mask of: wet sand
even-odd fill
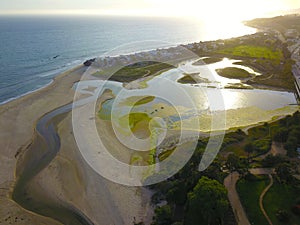
[[[41,198],[45,201],[57,203],[58,202],[63,206],[71,206],[77,208],[96,224],[131,224],[135,217],[137,222],[141,220],[150,221],[152,214],[152,209],[148,203],[150,203],[150,194],[146,189],[140,188],[129,188],[109,182],[98,175],[85,163],[77,149],[72,133],[71,120],[70,112],[58,125],[58,132],[61,138],[61,147],[60,151],[53,161],[29,183],[28,190],[36,197]],[[22,173],[22,167],[26,158],[26,148],[32,141],[36,121],[48,112],[59,107],[70,103],[73,99],[74,91],[72,90],[73,84],[79,80],[86,68],[80,66],[55,78],[54,82],[50,85],[43,89],[1,106],[0,107],[0,175],[1,179],[0,184],[0,224],[18,223],[19,224],[61,224],[52,219],[35,214],[22,208],[11,199],[14,185],[19,174]]]
[[[24,156],[23,148],[31,142],[36,121],[44,114],[60,106],[72,101],[73,95],[73,91],[71,90],[73,83],[80,79],[82,73],[86,69],[80,66],[61,75],[55,78],[54,82],[48,86],[40,90],[10,102],[4,105],[0,106],[0,159],[0,175],[1,179],[0,186],[1,205],[0,212],[0,221],[4,223],[8,221],[16,222],[12,219],[20,218],[20,224],[59,224],[51,219],[39,216],[22,209],[21,207],[11,200],[11,195],[16,179],[17,171],[21,171],[22,167],[17,169],[18,160]],[[6,219],[7,221],[1,221]]]

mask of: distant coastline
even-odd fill
[[[36,91],[48,85],[52,82],[53,78],[79,65],[89,58],[100,57],[107,52],[110,57],[121,55],[124,50],[128,51],[124,55],[146,51],[150,51],[159,48],[165,48],[174,47],[183,43],[190,43],[201,40],[207,40],[201,32],[201,26],[197,27],[196,23],[185,23],[181,26],[179,20],[179,26],[177,29],[170,18],[170,21],[166,19],[163,25],[157,24],[145,20],[148,24],[145,29],[149,26],[157,31],[153,33],[160,33],[164,34],[162,30],[170,29],[170,35],[163,38],[157,36],[157,40],[163,40],[151,43],[149,42],[150,46],[144,46],[138,43],[139,39],[143,41],[142,36],[135,39],[114,39],[115,44],[108,42],[103,35],[96,33],[95,36],[89,35],[87,41],[81,41],[82,48],[75,47],[75,41],[70,47],[68,43],[58,42],[58,47],[45,48],[44,42],[48,43],[51,47],[52,42],[58,38],[69,38],[63,36],[63,31],[58,30],[65,27],[57,27],[58,31],[54,31],[49,37],[46,37],[47,31],[47,26],[53,26],[53,22],[60,23],[59,19],[52,21],[46,21],[45,27],[42,27],[44,21],[33,23],[34,19],[24,18],[24,26],[30,32],[31,28],[27,25],[32,22],[33,36],[35,29],[41,29],[41,33],[45,32],[44,36],[39,37],[35,46],[28,45],[26,35],[19,44],[23,44],[26,51],[17,48],[14,50],[14,39],[15,35],[8,25],[12,20],[16,30],[21,29],[20,34],[22,36],[22,30],[20,26],[20,21],[10,16],[8,20],[4,18],[0,23],[0,30],[7,31],[0,34],[0,40],[3,40],[7,46],[12,46],[9,50],[3,49],[0,55],[3,58],[0,63],[0,81],[4,80],[0,86],[0,105],[4,104]],[[136,40],[138,46],[134,49],[129,50],[120,48],[121,52],[113,51],[109,53],[113,48]],[[122,23],[133,25],[133,28],[127,32],[135,33],[140,31],[134,27],[143,23],[143,19],[137,24],[133,19],[126,21]],[[119,23],[118,18],[112,18],[112,22],[108,21],[100,22],[100,25],[106,27],[106,23]],[[247,27],[247,34],[255,32],[255,29],[241,24],[241,27]],[[146,31],[140,30],[145,33],[145,39],[155,40],[154,36],[148,35]],[[90,29],[88,28],[74,26],[67,29],[79,29],[78,33],[82,33],[80,29]],[[92,28],[96,23],[88,20],[86,23]],[[121,33],[126,31],[118,31],[113,30],[116,34],[122,37]],[[103,38],[102,42],[95,41],[96,38]],[[175,32],[179,38],[174,40]],[[42,51],[39,55],[33,51]],[[16,55],[13,51],[22,52]],[[39,39],[44,40],[39,45]],[[126,32],[122,35],[126,37]],[[177,31],[180,27],[181,31]]]
[[[9,188],[0,190],[0,196],[10,196],[3,205],[7,207],[12,205],[16,211],[21,209],[19,205],[11,201],[11,191],[16,184],[16,179],[23,178],[26,184],[26,176],[30,177],[29,186],[25,186],[18,194],[27,202],[22,204],[30,210],[35,200],[41,201],[48,206],[41,214],[59,219],[60,215],[56,214],[56,209],[74,209],[73,211],[85,212],[87,217],[92,221],[105,221],[104,219],[109,218],[111,224],[130,224],[134,219],[146,221],[152,218],[153,212],[152,207],[144,203],[150,201],[149,195],[143,195],[143,189],[135,188],[126,188],[108,182],[97,175],[84,162],[76,149],[76,144],[72,132],[71,114],[63,115],[59,118],[53,118],[57,134],[56,138],[60,138],[61,147],[58,153],[48,162],[47,167],[42,170],[34,177],[27,174],[23,175],[24,171],[28,172],[39,158],[45,159],[46,152],[40,152],[44,145],[43,139],[34,139],[36,130],[32,124],[36,124],[37,118],[41,118],[55,109],[68,104],[73,100],[74,92],[73,85],[79,80],[87,68],[81,64],[74,68],[54,77],[53,82],[38,90],[0,106],[2,132],[4,136],[0,138],[0,145],[8,147],[3,149],[3,157],[10,159],[8,163],[3,165],[1,173]],[[111,66],[115,63],[130,64],[133,56],[137,61],[151,61],[153,55],[153,60],[159,55],[161,61],[172,60],[177,48],[182,47],[189,50],[195,47],[195,42],[177,47],[166,48],[139,52],[127,55],[111,56],[100,58],[94,62],[104,66]],[[102,120],[103,136],[118,149],[122,149],[112,137],[112,129],[108,123]],[[222,40],[196,43],[198,49],[222,46]],[[28,212],[22,211],[27,222],[38,216]],[[50,224],[57,224],[49,218],[40,218],[39,224],[43,219]],[[95,198],[94,194],[100,198],[99,203],[90,201]],[[77,219],[73,224],[80,224]],[[15,140],[12,144],[7,140]],[[129,208],[128,202],[132,204]],[[68,182],[70,178],[73,182]]]

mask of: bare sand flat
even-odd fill
[[[0,204],[0,221],[4,223],[10,220],[13,217],[23,218],[20,222],[20,224],[59,224],[51,219],[35,215],[24,210],[11,200],[10,200],[12,191],[15,181],[15,172],[18,158],[23,154],[20,150],[23,147],[29,144],[31,140],[35,123],[39,117],[55,108],[72,101],[73,95],[73,91],[71,90],[73,83],[80,79],[82,72],[86,69],[83,67],[78,67],[57,77],[52,84],[41,90],[30,94],[1,106],[0,107],[0,153],[1,157],[0,168],[0,197],[1,195]],[[7,221],[1,221],[6,219]]]
[[[131,188],[126,187],[109,182],[98,175],[85,163],[78,151],[72,134],[71,119],[70,113],[58,126],[62,142],[62,146],[60,151],[50,165],[34,178],[30,185],[32,191],[46,200],[65,203],[74,206],[84,213],[96,224],[131,224],[135,216],[137,221],[143,218],[151,217],[151,207],[147,204],[150,200],[147,191],[143,189]],[[23,150],[32,140],[36,121],[45,114],[50,111],[63,105],[70,103],[73,99],[74,92],[72,89],[74,83],[78,81],[85,70],[85,67],[80,66],[59,76],[55,80],[52,84],[41,90],[0,106],[0,206],[0,224],[13,224],[17,222],[20,224],[61,224],[53,220],[27,211],[11,200],[11,195],[16,179],[16,174],[22,171],[22,160],[26,154]],[[149,208],[149,216],[147,213]]]

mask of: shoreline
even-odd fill
[[[169,46],[163,47],[152,48],[144,50],[141,50],[130,52],[123,54],[116,54],[108,55],[104,54],[100,56],[91,56],[91,58],[86,59],[86,61],[90,60],[92,57],[96,57],[96,59],[120,59],[132,56],[139,55],[150,54],[150,55],[154,52],[169,50],[175,49],[179,47],[183,47],[188,49],[190,45],[192,45],[196,43],[199,44],[204,44],[214,42],[219,40],[208,40],[204,41],[198,40],[194,42],[188,42],[184,44],[180,43],[176,44],[170,44]],[[19,95],[14,97],[12,97],[1,102],[0,101],[0,106],[2,106],[6,104],[19,99],[26,96],[34,93],[44,89],[51,85],[55,80],[63,74],[67,73],[76,69],[77,68],[82,67],[85,60],[83,60],[80,64],[74,65],[61,72],[55,73],[53,75],[52,79],[46,84],[38,88]],[[249,26],[245,25],[243,21],[240,23],[242,24],[246,27],[248,27],[253,29],[256,31],[242,35],[241,37],[254,34],[258,32],[260,30],[259,29]],[[238,36],[234,36],[229,38],[224,39],[224,40],[228,40],[230,39],[240,37]],[[82,60],[76,59],[78,60],[73,60],[76,61],[80,61]]]
[[[1,165],[0,175],[4,177],[4,180],[9,180],[9,189],[0,190],[0,196],[4,195],[7,199],[11,201],[11,192],[16,182],[17,176],[16,168],[20,159],[27,153],[19,150],[23,149],[32,142],[32,134],[34,133],[36,122],[50,112],[57,109],[73,100],[74,90],[72,89],[73,84],[77,82],[88,67],[82,65],[78,65],[54,77],[50,83],[38,89],[12,100],[2,104],[0,102],[0,114],[5,115],[0,119],[1,131],[4,135],[0,137],[0,144],[5,147],[0,153],[5,152],[1,155],[0,159],[5,158],[9,161],[6,165]],[[51,171],[51,168],[46,168],[41,173],[36,176],[35,184],[45,188],[48,184],[49,186],[46,190],[50,191],[50,196],[57,198],[58,193],[51,193],[63,188],[64,183],[61,181],[54,180],[53,184],[43,178],[41,174],[54,175],[57,171]],[[63,153],[53,160],[50,164],[52,166],[57,164],[63,168],[67,164],[61,158],[65,160],[69,160],[67,153],[69,153],[71,158],[80,159],[79,153],[74,153],[74,151],[66,147],[70,140],[68,139],[63,148]],[[56,221],[52,221],[52,219],[46,218],[29,211],[23,213],[33,220],[37,217],[39,222],[37,224],[46,219],[47,224],[57,224]],[[67,161],[73,169],[72,175],[78,172],[78,168],[85,163],[79,160],[80,164],[76,161],[72,162]],[[93,181],[89,180],[88,183],[94,185],[91,189],[101,188],[101,185],[105,185],[108,189],[116,187],[114,184],[107,184],[103,181],[100,186]],[[61,131],[57,131],[70,138],[69,134],[64,130],[69,124],[64,120],[58,126]],[[68,200],[66,191],[61,198]],[[85,205],[86,208],[80,210],[85,211],[89,211],[89,205]],[[90,172],[83,171],[81,177]],[[14,205],[16,210],[20,210],[19,206]],[[9,175],[5,176],[4,174],[8,169]],[[106,197],[105,201],[109,202],[110,198]],[[120,59],[125,55],[121,55],[117,57]],[[78,186],[84,187],[84,182]],[[122,196],[117,196],[116,198],[122,199]],[[0,217],[3,216],[0,208]],[[0,189],[2,189],[3,184],[0,184]],[[50,190],[53,185],[55,190]],[[83,166],[86,171],[88,167]],[[115,205],[109,206],[113,209]],[[12,177],[11,171],[13,169],[13,175]],[[80,206],[81,202],[76,202]],[[125,206],[122,206],[122,210],[124,210]],[[70,197],[76,198],[75,195]],[[56,188],[56,185],[61,186]],[[124,190],[120,187],[117,188]],[[252,126],[258,126],[258,124]]]
[[[137,210],[140,204],[147,208],[147,213],[153,209],[146,202],[150,202],[150,196],[147,194],[136,195],[137,191],[146,192],[146,190],[133,188],[128,188],[109,183],[101,177],[101,181],[94,181],[99,179],[98,175],[93,172],[82,158],[78,150],[76,151],[76,145],[70,135],[71,125],[69,112],[68,119],[64,119],[58,125],[58,132],[63,145],[55,158],[40,172],[29,183],[30,190],[41,195],[39,199],[44,199],[50,203],[59,199],[64,204],[70,205],[78,209],[98,224],[107,217],[114,218],[114,204],[122,204],[120,207],[121,212],[120,217],[126,218],[127,223],[131,223],[134,218],[127,218],[134,214],[137,219],[150,215],[143,215]],[[7,165],[1,163],[0,176],[9,183],[6,189],[3,188],[3,184],[0,183],[0,196],[6,196],[3,202],[3,206],[7,207],[13,205],[15,212],[22,211],[22,219],[28,222],[38,220],[33,224],[58,224],[54,220],[24,209],[19,205],[12,201],[12,196],[20,170],[22,174],[24,163],[30,165],[31,161],[26,148],[32,146],[31,143],[35,143],[33,134],[36,129],[37,121],[50,112],[67,104],[73,100],[74,95],[73,84],[79,80],[86,67],[79,66],[56,77],[52,83],[43,89],[20,98],[0,106],[1,119],[0,117],[1,130],[0,133],[6,137],[0,136],[0,144],[8,147],[1,150],[0,160],[4,162],[3,156],[7,155],[7,159],[11,159]],[[84,197],[86,195],[93,195],[108,185],[108,186],[100,196],[105,196],[105,205],[93,202],[94,196]],[[72,182],[66,183],[63,182],[73,176],[77,177],[77,173],[82,174],[78,186]],[[58,167],[64,168],[65,173],[59,174],[63,179],[56,180],[57,175],[53,168]],[[131,199],[135,199],[130,211],[135,212],[126,214],[127,208],[124,204]],[[10,212],[4,212],[0,207],[0,218],[5,217]],[[68,190],[74,188],[78,192],[67,191],[63,194],[60,192],[69,186]],[[116,187],[126,193],[125,197],[116,192]],[[36,150],[41,151],[43,145],[41,142]],[[106,213],[104,208],[110,207],[110,211]],[[87,188],[94,190],[86,193],[85,192]],[[39,194],[40,189],[48,191]],[[68,173],[69,167],[74,168]],[[83,178],[88,174],[89,179]],[[82,197],[78,196],[83,190]],[[73,198],[75,202],[68,202]],[[124,202],[118,203],[117,199]],[[114,224],[119,224],[119,220]],[[63,126],[59,125],[64,122]],[[91,212],[90,208],[94,208]]]
[[[20,95],[6,100],[0,103],[0,107],[4,106],[9,103],[13,102],[24,97],[37,93],[44,90],[45,89],[50,88],[50,87],[55,84],[53,83],[56,82],[58,78],[59,79],[63,77],[68,75],[68,74],[73,72],[84,67],[82,64],[80,64],[65,71],[61,73],[56,74],[51,80],[49,83],[43,86],[31,91],[29,91],[25,93]]]
[[[0,125],[1,123],[0,130],[1,130],[0,143],[3,147],[0,151],[0,157],[1,163],[0,168],[0,176],[2,180],[0,184],[0,195],[2,206],[0,209],[0,218],[20,218],[24,223],[31,224],[39,224],[43,223],[48,224],[59,224],[51,218],[44,217],[28,211],[24,209],[19,205],[12,201],[12,194],[17,178],[16,170],[20,157],[23,157],[24,152],[18,152],[31,143],[37,118],[41,117],[50,111],[73,100],[72,84],[80,78],[84,68],[80,66],[66,72],[57,76],[51,84],[38,91],[29,94],[0,106]],[[17,152],[21,153],[16,157]]]

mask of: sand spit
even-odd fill
[[[147,220],[151,220],[152,214],[152,209],[148,203],[150,202],[150,195],[146,189],[140,188],[129,188],[109,182],[98,175],[85,163],[77,149],[74,138],[72,134],[71,117],[70,112],[58,125],[58,132],[61,137],[61,150],[52,162],[39,174],[34,178],[28,187],[31,193],[35,193],[37,197],[43,198],[52,202],[59,202],[63,205],[74,206],[87,216],[96,224],[131,224],[135,218],[137,222],[142,219]],[[0,106],[0,175],[1,179],[0,184],[0,224],[39,224],[61,224],[53,219],[35,214],[24,209],[10,199],[14,185],[16,181],[16,174],[22,171],[22,160],[26,154],[24,150],[32,141],[36,121],[45,114],[54,109],[72,102],[74,94],[73,84],[79,81],[86,68],[81,65],[55,78],[54,82],[45,88]]]

